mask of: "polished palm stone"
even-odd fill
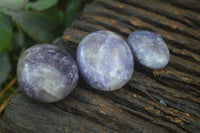
[[[116,90],[120,88],[126,84],[129,80],[131,77],[133,72],[134,62],[132,54],[127,44],[121,37],[114,33],[109,31],[97,31],[87,35],[87,36],[83,38],[78,47],[77,54],[77,60],[80,72],[81,72],[82,76],[89,85],[94,88],[99,90],[110,91]]]
[[[68,52],[55,45],[45,44],[41,44],[43,45],[36,45],[26,50],[21,56],[18,62],[17,71],[17,75],[18,81],[20,88],[24,91],[26,95],[35,100],[46,103],[53,102],[63,99],[66,96],[76,87],[78,79],[78,70],[77,66],[75,62]]]
[[[139,31],[136,31],[129,35],[128,40],[128,44],[131,49],[134,56],[138,62],[147,67],[153,69],[160,69],[164,67],[168,64],[169,60],[170,57],[168,48],[166,44],[162,38],[156,34],[152,32],[143,30]]]

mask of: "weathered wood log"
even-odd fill
[[[130,33],[136,30],[147,29],[155,32],[164,38],[170,50],[171,58],[167,67],[160,70],[151,70],[143,67],[136,62],[134,74],[129,82],[122,89],[112,92],[105,92],[94,90],[86,84],[84,80],[80,79],[78,86],[75,91],[63,100],[52,104],[43,104],[33,101],[25,96],[22,92],[18,91],[11,99],[0,120],[0,131],[5,132],[42,132],[112,132],[178,132],[182,133],[187,132],[192,133],[196,133],[200,132],[200,43],[200,2],[197,0],[179,0],[175,1],[171,0],[167,1],[161,0],[95,0],[85,7],[79,18],[73,24],[70,28],[67,28],[63,36],[63,43],[75,58],[77,45],[83,37],[92,31],[101,30],[110,30],[117,33],[126,39]]]

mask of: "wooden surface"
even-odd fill
[[[95,0],[86,6],[78,19],[74,22],[72,26],[65,31],[63,38],[63,44],[69,47],[68,50],[75,56],[77,45],[84,36],[93,31],[100,30],[110,30],[117,33],[126,39],[130,33],[136,30],[146,29],[155,32],[164,38],[170,50],[171,58],[167,68],[160,70],[151,70],[143,67],[135,63],[135,71],[129,83],[119,90],[112,92],[105,92],[93,90],[81,78],[75,91],[63,100],[59,102],[51,104],[42,104],[31,100],[25,96],[19,91],[12,97],[0,120],[0,130],[3,132],[29,133],[30,132],[40,133],[69,132],[112,132],[131,132],[158,133],[163,132],[196,133],[200,133],[200,12],[200,1],[198,0],[140,0]]]

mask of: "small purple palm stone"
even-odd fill
[[[106,91],[111,91],[119,89],[127,83],[131,77],[133,72],[134,62],[132,54],[127,44],[121,37],[114,33],[109,31],[97,31],[87,35],[87,36],[83,38],[78,47],[77,54],[77,60],[80,72],[81,72],[82,76],[90,86],[96,89]]]
[[[162,38],[156,34],[152,32],[143,30],[139,31],[136,31],[131,34],[130,35],[128,38],[128,44],[131,49],[134,56],[141,64],[152,69],[160,69],[164,67],[168,64],[169,60],[170,57],[168,48],[166,44]]]
[[[36,45],[28,49],[23,53],[18,62],[17,71],[18,82],[20,87],[25,93],[27,95],[31,98],[38,101],[45,103],[48,103],[57,101],[62,99],[66,96],[73,91],[77,84],[78,78],[78,70],[77,66],[75,62],[68,52],[55,45],[45,44],[41,44],[43,45]]]

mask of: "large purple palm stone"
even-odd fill
[[[152,69],[160,69],[164,67],[168,64],[169,60],[170,57],[168,48],[166,44],[162,38],[156,34],[152,32],[148,31],[142,30],[140,31],[136,31],[131,34],[130,35],[128,38],[128,44],[132,51],[135,58],[143,65]]]
[[[98,31],[91,33],[83,38],[78,47],[77,54],[77,60],[80,72],[81,72],[82,76],[90,86],[98,90],[111,91],[118,89],[125,85],[129,80],[131,77],[133,72],[134,62],[132,54],[127,44],[121,37],[114,33],[109,31]]]
[[[18,62],[17,71],[18,82],[20,87],[25,93],[27,95],[31,98],[38,101],[46,103],[53,102],[63,99],[66,96],[76,87],[78,79],[78,70],[77,66],[75,62],[68,52],[55,45],[43,44],[41,45],[36,45],[26,50],[21,56]]]

